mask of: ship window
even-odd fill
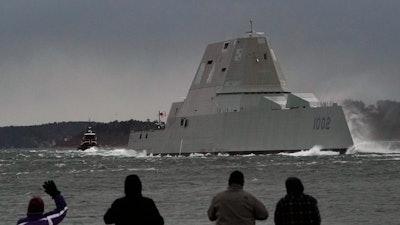
[[[224,43],[224,45],[223,49],[227,49],[229,45],[229,42],[225,42],[227,43]]]
[[[226,68],[222,68],[222,70],[220,71],[225,72],[226,70]]]
[[[210,60],[206,63],[208,64],[212,64],[213,60]]]
[[[264,54],[264,58],[266,61],[267,57],[267,54]]]
[[[140,134],[139,139],[143,138],[142,137],[142,134]]]

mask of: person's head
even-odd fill
[[[244,185],[244,177],[243,173],[237,170],[233,172],[230,175],[228,184],[230,185],[234,184],[238,184],[242,186]]]
[[[286,181],[286,186],[287,194],[299,194],[303,193],[304,189],[304,187],[300,179],[299,179],[295,177],[288,177]]]
[[[44,203],[41,197],[38,196],[33,196],[29,202],[28,207],[28,213],[43,213],[44,211]]]
[[[141,196],[142,194],[142,184],[139,177],[137,175],[133,174],[134,175],[128,175],[125,180],[125,192],[126,196]]]

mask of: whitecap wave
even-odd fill
[[[347,150],[346,154],[353,154],[362,153],[369,154],[367,153],[376,154],[400,154],[400,141],[362,141],[364,142],[359,142],[355,144],[350,148]]]
[[[190,153],[189,157],[204,157],[208,154],[201,153]]]
[[[148,156],[146,151],[137,151],[130,149],[121,148],[111,149],[104,149],[96,147],[92,147],[88,149],[87,149],[81,153],[84,155],[89,155],[93,156],[94,155],[99,156],[103,156],[108,157],[106,156],[121,157],[131,157],[140,158],[151,157],[149,156]]]
[[[244,157],[250,157],[257,156],[253,153],[251,153],[242,155]]]
[[[316,145],[317,146],[313,146],[311,149],[307,150],[303,150],[298,152],[288,153],[280,153],[277,155],[294,156],[298,157],[307,156],[330,156],[337,155],[341,154],[339,152],[331,151],[323,151],[322,148],[324,147],[320,146]]]

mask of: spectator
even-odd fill
[[[304,189],[302,182],[298,178],[294,177],[289,177],[286,182],[287,195],[279,200],[276,206],[274,217],[275,225],[321,225],[321,220],[320,215],[316,199],[309,195],[303,193]]]
[[[212,221],[216,221],[216,225],[254,225],[256,220],[266,220],[268,217],[268,212],[265,206],[255,197],[249,193],[243,190],[244,180],[244,175],[239,171],[235,171],[230,174],[228,185],[229,183],[228,189],[222,192],[217,194],[212,200],[211,204],[208,210],[208,218]]]
[[[57,189],[56,184],[52,181],[48,181],[43,184],[45,192],[51,196],[54,200],[57,208],[50,212],[44,213],[44,203],[41,197],[37,196],[32,197],[28,205],[27,217],[18,220],[17,225],[57,225],[63,220],[66,215],[68,209],[65,201],[63,197]]]
[[[125,180],[125,197],[120,198],[115,200],[104,216],[104,221],[106,224],[125,225],[133,225],[137,224],[144,225],[163,225],[164,223],[163,217],[160,214],[153,200],[149,198],[142,196],[142,183],[137,175],[128,175]]]

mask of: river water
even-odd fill
[[[214,224],[207,219],[206,212],[212,197],[217,193],[226,189],[229,174],[234,170],[241,170],[245,176],[245,189],[259,198],[266,206],[270,213],[268,220],[256,224],[273,224],[273,214],[276,203],[285,193],[284,181],[289,176],[297,176],[303,181],[305,192],[315,197],[318,201],[323,225],[342,225],[346,224],[359,225],[373,224],[398,225],[400,220],[400,149],[398,143],[365,143],[343,155],[332,152],[322,152],[317,148],[297,153],[288,154],[242,155],[238,156],[220,155],[162,156],[148,156],[129,149],[93,148],[83,152],[72,149],[10,149],[0,150],[0,218],[1,224],[15,224],[18,218],[25,216],[28,202],[32,195],[39,195],[44,198],[46,211],[55,208],[53,201],[43,192],[41,185],[46,180],[53,179],[68,203],[69,211],[62,224],[83,224],[88,225],[103,224],[103,215],[114,199],[123,196],[123,185],[125,177],[130,174],[138,174],[143,182],[143,195],[153,199],[165,220],[165,224],[176,225],[193,225]]]

